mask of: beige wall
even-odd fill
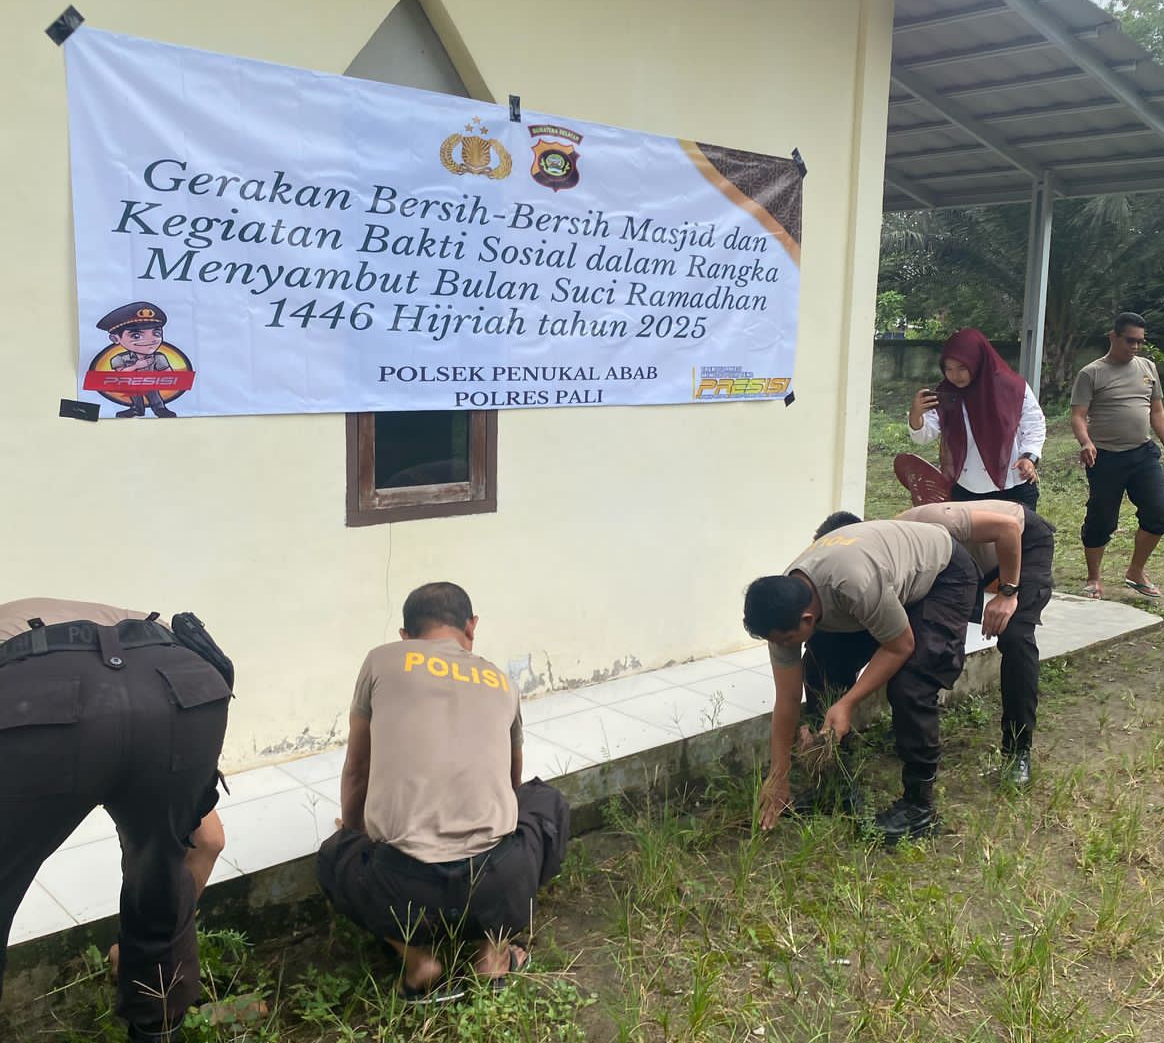
[[[829,509],[862,506],[865,430],[892,14],[892,0],[721,0],[717,3],[605,0],[582,4],[553,0],[450,0],[426,5],[470,91],[521,95],[525,106],[578,118],[781,154],[798,145],[807,161],[797,402],[693,407],[516,411],[500,416],[497,514],[354,529],[344,528],[344,423],[340,416],[203,419],[164,424],[66,421],[55,416],[58,398],[72,397],[77,354],[63,60],[42,29],[59,14],[62,0],[22,0],[2,12],[0,88],[8,144],[0,161],[0,225],[7,235],[0,270],[8,320],[0,333],[6,392],[0,420],[4,507],[0,517],[0,600],[37,594],[90,598],[166,612],[196,609],[238,663],[239,681],[225,757],[232,768],[343,738],[351,681],[367,647],[395,634],[402,597],[419,581],[450,577],[468,587],[482,616],[477,648],[506,667],[530,664],[518,680],[532,691],[739,647],[741,592],[753,576],[782,568]],[[108,0],[84,8],[95,27],[333,72],[345,69],[392,7],[387,0],[157,2],[153,0]]]

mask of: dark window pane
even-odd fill
[[[469,481],[469,413],[460,411],[376,412],[375,417],[375,488],[382,489]]]

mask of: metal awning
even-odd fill
[[[1039,389],[1054,199],[1164,189],[1164,69],[1124,32],[1116,19],[1088,0],[896,0],[884,187],[885,211],[1027,202],[1031,205],[1020,370],[1036,393]]]
[[[886,211],[1030,201],[1033,187],[1050,177],[1054,196],[1073,197],[1164,189],[1164,69],[1124,32],[1113,17],[1087,0],[896,0],[884,194]]]

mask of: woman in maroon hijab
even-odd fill
[[[1003,499],[1016,501],[1034,509],[1038,501],[1037,468],[1046,435],[1045,419],[1033,393],[1022,378],[1007,365],[980,330],[969,328],[956,332],[943,347],[940,364],[944,378],[933,390],[924,387],[915,394],[909,413],[910,434],[915,443],[924,444],[941,437],[940,459],[943,472],[952,483],[952,500]]]

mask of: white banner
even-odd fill
[[[797,330],[801,177],[795,162],[531,112],[515,123],[500,106],[130,38],[81,27],[66,43],[80,334],[79,395],[113,416],[172,416],[712,402],[785,397],[790,390]]]

